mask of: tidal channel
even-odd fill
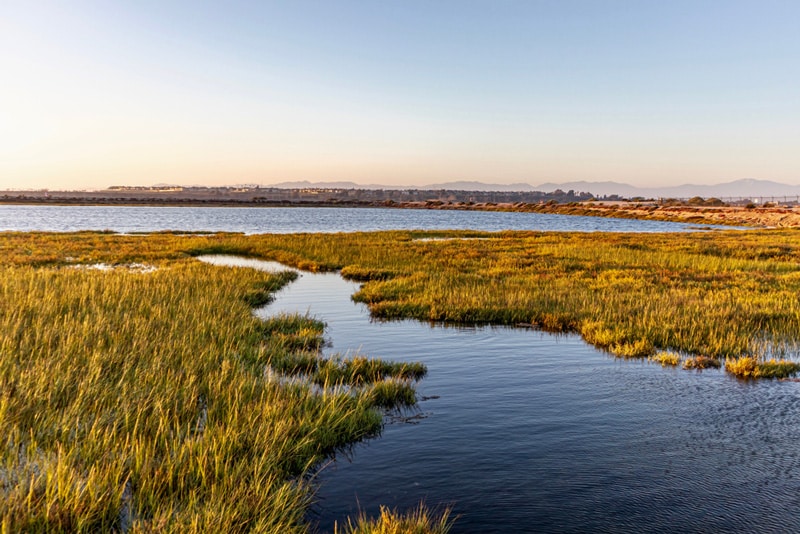
[[[334,523],[362,511],[377,515],[380,505],[408,509],[424,500],[429,506],[450,505],[459,517],[452,532],[800,532],[800,384],[792,381],[740,381],[718,370],[692,371],[668,368],[646,361],[617,359],[586,344],[578,335],[553,335],[530,329],[482,326],[448,326],[410,321],[382,322],[371,319],[366,307],[349,299],[359,287],[335,274],[305,274],[276,295],[274,302],[256,312],[262,317],[283,312],[308,313],[326,323],[327,353],[357,353],[399,361],[423,361],[429,373],[418,385],[419,404],[415,412],[388,415],[382,436],[356,445],[322,468],[318,476],[319,491],[309,519],[322,532],[332,532]]]

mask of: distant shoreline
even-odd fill
[[[169,198],[106,198],[62,197],[18,197],[8,198],[0,197],[0,205],[54,205],[77,206],[121,206],[166,207],[391,207],[379,202],[361,201],[309,201],[305,200],[291,201],[263,201],[228,199],[217,200],[211,199],[197,199],[187,198],[183,199]]]

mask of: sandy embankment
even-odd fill
[[[648,207],[631,204],[622,205],[589,207],[588,211],[595,211],[595,215],[612,216],[620,216],[641,219],[671,220],[681,222],[688,222],[765,227],[800,227],[800,208],[776,207],[759,207],[755,208],[735,207],[712,207],[670,206]]]

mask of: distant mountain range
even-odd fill
[[[655,198],[662,197],[668,198],[715,197],[778,197],[789,196],[794,197],[800,195],[800,186],[779,183],[765,180],[742,179],[730,182],[711,185],[686,184],[675,186],[651,187],[641,187],[609,181],[601,182],[580,181],[560,183],[548,183],[533,185],[524,183],[506,184],[492,184],[474,181],[460,181],[418,186],[392,186],[373,184],[365,185],[352,182],[311,182],[307,181],[287,182],[270,185],[272,187],[291,189],[315,188],[350,189],[381,189],[385,190],[410,189],[433,190],[494,191],[533,191],[552,192],[558,189],[563,191],[588,192],[596,196],[615,195],[628,198],[633,197]]]

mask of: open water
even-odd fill
[[[511,230],[634,232],[676,232],[728,227],[652,221],[531,213],[372,208],[301,208],[185,207],[0,205],[0,231],[51,231],[108,230],[123,233],[163,231],[169,230],[190,232],[215,231],[254,233],[339,232],[415,229],[462,229],[492,231]]]

